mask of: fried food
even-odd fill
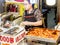
[[[51,30],[44,28],[34,28],[30,30],[27,34],[27,35],[36,36],[44,38],[48,38],[57,39],[60,32],[55,30]]]

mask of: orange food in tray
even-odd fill
[[[51,30],[44,28],[34,28],[30,30],[27,34],[27,35],[36,36],[44,38],[48,38],[57,39],[59,35],[59,31],[55,30]]]

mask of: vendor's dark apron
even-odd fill
[[[35,22],[37,21],[34,15],[34,12],[36,11],[33,12],[29,14],[27,14],[27,11],[24,17],[24,21]],[[25,26],[26,31],[27,30],[34,27],[44,27],[42,26]]]

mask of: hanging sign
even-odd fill
[[[24,2],[24,0],[16,0],[14,1],[20,2]]]
[[[32,4],[37,3],[37,0],[30,0],[31,5]]]

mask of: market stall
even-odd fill
[[[24,23],[23,25],[20,25],[21,21],[22,23],[24,19],[23,18],[24,11],[25,11],[23,2],[19,2],[20,0],[10,1],[6,0],[5,5],[5,12],[0,15],[0,42],[1,44],[0,45],[20,45],[21,41],[22,43],[23,41],[23,45],[26,45],[24,43],[29,44],[30,42],[33,43],[29,45],[31,45],[35,45],[35,44],[39,45],[37,43],[41,44],[44,45],[42,44],[47,45],[57,45],[60,40],[60,23],[59,23],[55,26],[55,30],[54,28],[52,29],[44,28],[36,27],[38,26],[31,28],[29,28],[28,31],[26,31]],[[31,4],[32,3],[38,2],[36,1],[33,2],[33,0],[31,0]],[[33,16],[27,16],[27,18],[32,17],[35,17]],[[35,8],[37,8],[37,5],[34,5]],[[32,26],[31,24],[30,26]],[[24,0],[22,0],[22,1],[23,1]],[[14,8],[11,8],[12,7]],[[33,19],[34,18],[32,18],[32,19]],[[43,22],[44,22],[44,21],[43,20]],[[29,26],[29,25],[28,24],[28,26]],[[18,1],[18,2],[17,2],[17,1]]]

